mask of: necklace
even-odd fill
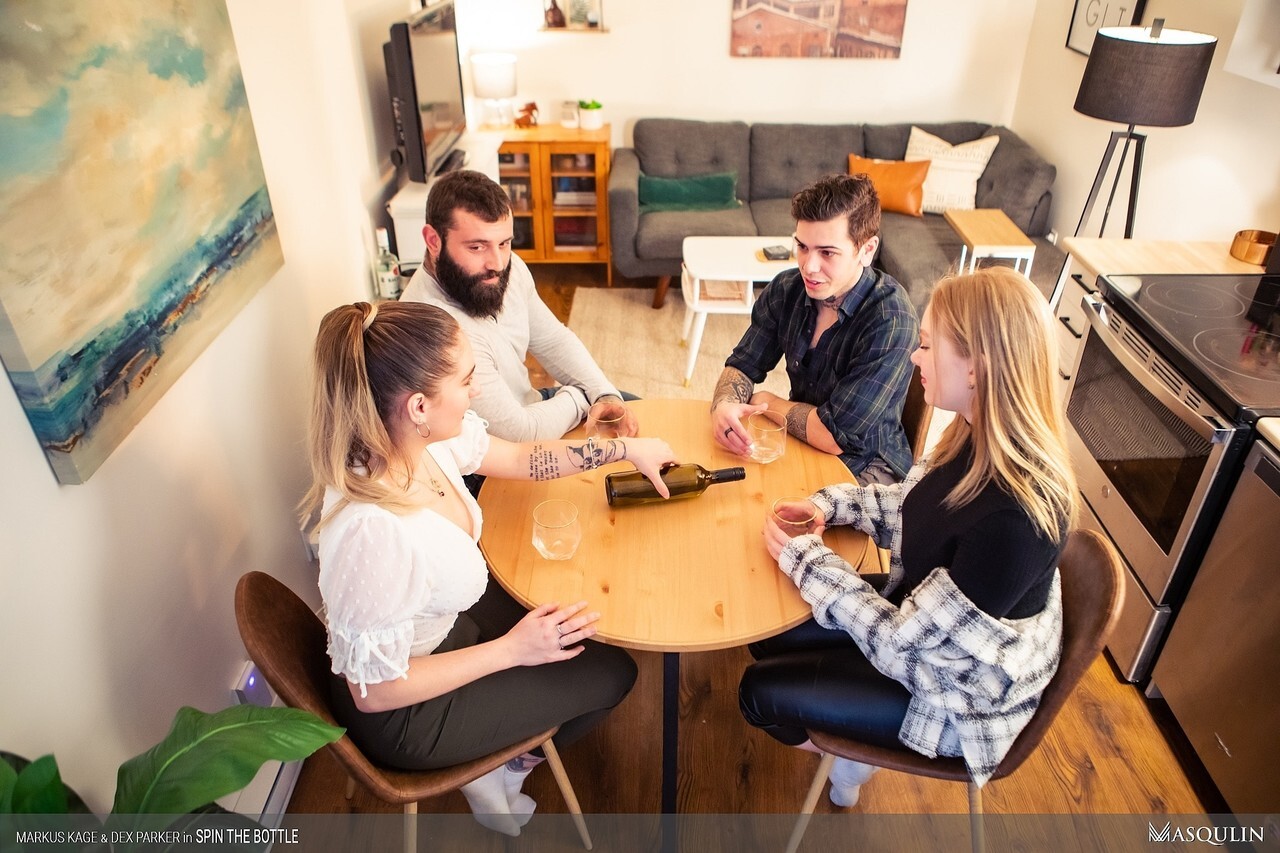
[[[412,477],[413,480],[423,485],[428,485],[428,482],[431,489],[436,492],[438,496],[442,498],[445,497],[445,492],[442,485],[437,481],[435,477],[428,473],[427,477],[429,481],[425,481],[416,476]]]

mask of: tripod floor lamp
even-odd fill
[[[1132,237],[1146,135],[1135,132],[1135,126],[1175,127],[1190,124],[1194,119],[1217,41],[1212,35],[1163,28],[1163,19],[1157,19],[1152,27],[1104,27],[1097,32],[1073,108],[1084,115],[1128,125],[1125,131],[1113,131],[1075,232],[1079,237],[1090,217],[1118,143],[1123,140],[1121,155],[1110,190],[1098,235],[1102,237],[1131,143],[1134,153],[1124,237]]]

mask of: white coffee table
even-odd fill
[[[779,273],[796,266],[794,258],[777,261],[762,260],[757,254],[765,247],[782,245],[792,247],[791,236],[691,236],[684,239],[682,246],[683,265],[681,286],[686,308],[681,341],[687,344],[689,350],[683,384],[688,387],[695,365],[708,313],[749,314],[754,306],[753,282],[770,280]]]

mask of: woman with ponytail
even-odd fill
[[[383,766],[429,770],[463,763],[557,725],[556,746],[570,743],[603,719],[628,693],[636,676],[635,664],[623,650],[589,641],[599,617],[586,603],[546,603],[528,612],[492,583],[479,547],[482,513],[461,479],[472,472],[492,477],[552,479],[620,460],[630,461],[666,494],[657,470],[675,457],[666,443],[654,438],[627,438],[600,442],[544,441],[516,444],[487,436],[484,422],[469,410],[475,362],[467,339],[446,311],[418,302],[343,305],[322,318],[316,343],[309,445],[313,482],[300,508],[305,520],[320,509],[320,589],[324,604],[334,679],[331,692],[335,715],[366,755]],[[520,786],[541,755],[528,753],[462,788],[476,818],[489,827],[515,836],[536,807]]]

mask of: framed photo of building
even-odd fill
[[[730,55],[734,57],[828,58],[898,59],[901,52],[907,0],[732,0],[732,14]]]
[[[1146,0],[1075,0],[1072,18],[1066,42],[1067,47],[1086,56],[1090,55],[1093,42],[1099,29],[1104,27],[1133,26],[1139,24]]]

